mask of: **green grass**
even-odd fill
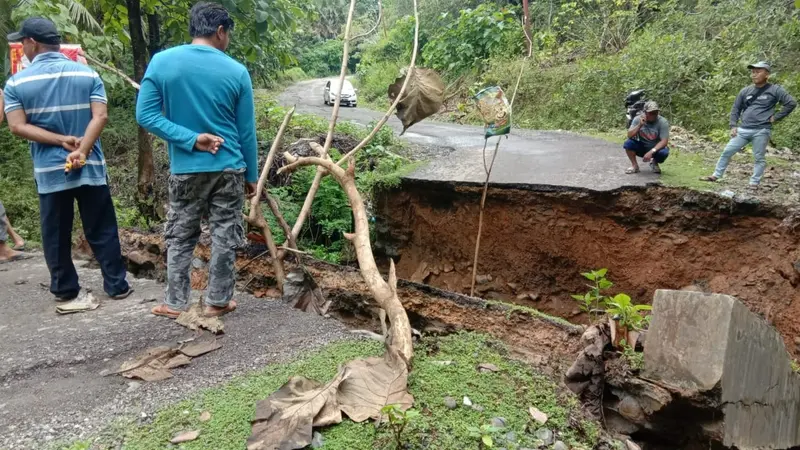
[[[527,409],[533,405],[550,416],[547,426],[558,432],[558,438],[573,447],[591,448],[600,432],[596,423],[580,421],[578,401],[571,395],[560,391],[555,382],[532,371],[528,365],[510,359],[504,346],[482,335],[471,333],[460,333],[446,337],[425,339],[415,350],[414,366],[409,379],[409,389],[415,398],[415,408],[422,413],[411,422],[404,433],[404,440],[415,445],[426,444],[429,449],[477,448],[477,440],[469,435],[469,428],[489,423],[493,417],[504,417],[509,425],[497,435],[502,436],[511,431],[515,432],[519,442],[501,447],[535,446],[526,430],[531,420]],[[125,450],[148,450],[166,447],[172,436],[183,430],[202,430],[196,441],[180,445],[180,449],[241,449],[250,433],[250,423],[257,401],[265,398],[296,374],[324,381],[334,376],[338,365],[355,358],[382,354],[382,347],[379,343],[359,341],[333,344],[290,364],[273,365],[259,372],[235,379],[227,385],[207,390],[158,412],[152,423],[141,425],[131,422],[119,422],[97,439],[60,446],[58,450],[81,450],[113,447],[121,441]],[[394,449],[394,441],[388,428],[368,423],[356,424],[346,419],[343,423],[321,430],[325,440],[324,448],[332,450]],[[478,373],[476,366],[482,363],[493,363],[500,369],[497,373]],[[464,395],[485,409],[481,412],[461,405]],[[446,396],[454,397],[460,405],[452,411],[443,404]],[[209,411],[213,418],[204,424],[198,420],[202,411]],[[581,424],[579,429],[570,427],[571,418]]]
[[[711,183],[700,181],[699,178],[703,176],[707,176],[713,173],[716,160],[711,158],[708,154],[683,152],[672,150],[669,159],[661,166],[662,170],[661,181],[663,185],[673,187],[681,187],[699,190],[709,190],[714,189],[716,185]]]

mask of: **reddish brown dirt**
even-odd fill
[[[583,329],[578,326],[563,324],[551,319],[540,317],[527,311],[512,309],[506,306],[447,292],[401,280],[398,289],[398,294],[409,315],[413,327],[425,333],[448,333],[461,330],[477,331],[489,334],[507,343],[517,356],[538,366],[546,373],[557,373],[565,369],[579,349],[579,340]],[[305,265],[326,296],[334,300],[330,312],[353,328],[368,329],[378,332],[380,327],[374,302],[358,271],[351,267],[336,266],[314,261]],[[259,249],[240,254],[237,260],[239,287],[254,292],[274,292],[268,286],[274,282],[271,263],[265,258],[249,259],[262,253]],[[123,253],[128,255],[129,268],[137,272],[138,266],[129,256],[137,252],[148,257],[134,259],[157,263],[156,271],[164,272],[163,245],[159,235],[122,231]],[[203,289],[207,283],[207,269],[192,269],[192,285],[194,289]],[[210,260],[210,249],[201,242],[194,255],[202,261]]]
[[[650,303],[655,289],[680,289],[691,285],[705,291],[729,294],[738,297],[754,311],[769,319],[781,332],[794,355],[798,354],[794,339],[800,335],[800,267],[799,234],[782,224],[787,213],[777,208],[732,202],[714,195],[655,187],[640,191],[623,191],[606,193],[544,192],[506,188],[490,188],[486,209],[478,273],[484,277],[476,295],[520,303],[554,315],[580,320],[577,305],[569,295],[587,291],[579,272],[606,267],[615,285],[611,292],[627,292],[639,303]],[[402,189],[382,194],[378,203],[379,248],[397,259],[398,276],[445,289],[468,294],[479,211],[480,187],[404,183]]]

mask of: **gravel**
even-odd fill
[[[261,300],[237,292],[238,310],[224,319],[226,334],[222,337],[223,349],[192,360],[191,366],[174,370],[173,379],[152,383],[128,380],[119,376],[100,376],[104,370],[115,370],[124,361],[151,347],[170,344],[192,337],[193,333],[169,320],[149,315],[149,309],[157,303],[141,302],[148,298],[163,298],[164,286],[152,281],[129,278],[136,291],[130,298],[120,301],[109,300],[102,292],[102,279],[98,269],[79,268],[82,285],[91,289],[103,306],[94,311],[64,316],[56,315],[53,297],[38,284],[50,279],[43,258],[37,258],[7,265],[0,272],[0,282],[6,313],[0,317],[0,362],[0,448],[9,450],[42,448],[43,444],[55,440],[83,439],[96,434],[114,420],[125,416],[146,422],[161,407],[184,398],[199,390],[224,383],[232,378],[293,357],[335,341],[352,338],[340,322],[295,310],[278,301]],[[23,284],[14,284],[18,280],[29,280]]]

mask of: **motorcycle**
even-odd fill
[[[626,128],[629,128],[634,118],[643,113],[644,106],[647,101],[646,97],[646,91],[642,89],[636,90],[629,93],[625,99],[626,115]]]

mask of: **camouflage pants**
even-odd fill
[[[235,280],[235,251],[243,241],[242,209],[244,198],[244,177],[242,171],[230,172],[226,171],[180,175],[172,175],[169,180],[169,208],[165,233],[167,248],[167,275],[166,304],[173,310],[183,310],[188,306],[191,293],[190,271],[195,247],[201,234],[200,222],[204,213],[208,213],[212,243],[206,304],[222,307],[226,306],[233,296]]]
[[[7,224],[6,213],[2,202],[0,202],[0,243],[4,243],[8,241],[9,236],[7,230]]]

